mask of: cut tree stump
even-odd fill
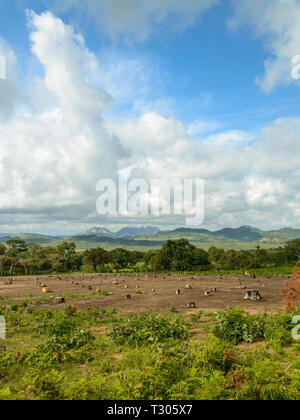
[[[65,303],[65,299],[62,297],[57,297],[55,298],[54,299],[54,304],[61,304]]]
[[[259,291],[247,291],[245,295],[244,294],[244,299],[247,300],[260,300],[262,299],[260,294]]]

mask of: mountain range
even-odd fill
[[[127,238],[138,237],[146,235],[154,235],[160,232],[160,229],[156,227],[151,226],[141,227],[132,227],[128,226],[123,228],[119,231],[115,233],[105,228],[101,227],[95,227],[87,231],[85,235],[89,236],[90,235],[94,235],[103,237],[118,238]]]
[[[76,243],[78,249],[85,249],[100,246],[110,249],[116,247],[127,247],[133,249],[148,249],[160,247],[168,240],[174,240],[185,238],[197,246],[202,247],[206,249],[213,245],[229,249],[249,249],[259,245],[263,247],[276,247],[284,244],[289,240],[300,238],[300,229],[286,228],[275,230],[265,231],[249,226],[244,226],[237,228],[226,228],[215,231],[210,231],[206,229],[195,229],[183,227],[172,230],[161,230],[157,227],[149,226],[135,227],[127,226],[117,232],[113,232],[104,227],[94,227],[86,232],[77,234],[72,236],[50,236],[39,234],[24,233],[18,234],[0,234],[0,242],[4,243],[11,239],[19,239],[43,245],[50,245],[54,246],[64,241],[72,241]]]
[[[157,239],[162,240],[162,238],[171,239],[174,237],[185,237],[204,240],[210,238],[216,238],[226,240],[251,241],[260,241],[264,242],[269,240],[281,242],[293,239],[300,237],[300,229],[285,228],[278,230],[265,231],[249,226],[244,226],[237,228],[226,228],[215,231],[211,231],[204,229],[180,228],[163,231],[156,227],[148,226],[146,227],[126,227],[115,233],[103,227],[95,227],[87,231],[84,235],[88,236],[107,237],[116,239],[125,238],[132,238]]]

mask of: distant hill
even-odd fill
[[[95,227],[84,233],[71,236],[52,236],[28,233],[23,233],[16,235],[0,234],[0,242],[5,243],[10,239],[21,239],[27,242],[36,243],[45,246],[55,246],[64,241],[75,242],[78,249],[82,250],[99,246],[109,249],[120,247],[124,247],[132,249],[141,249],[145,250],[157,248],[161,246],[168,240],[174,240],[185,238],[195,245],[202,248],[207,249],[212,245],[226,249],[252,249],[259,245],[266,248],[277,247],[285,243],[289,240],[300,238],[300,229],[285,228],[277,230],[265,231],[249,226],[244,226],[237,228],[226,228],[216,231],[211,231],[204,229],[196,229],[184,227],[166,231],[161,231],[156,227],[151,226],[139,227],[134,227],[128,226],[115,233],[104,227]]]
[[[121,238],[130,237],[136,237],[148,235],[154,235],[160,232],[160,229],[156,227],[149,226],[147,227],[126,227],[122,229],[117,233],[117,237]]]
[[[5,234],[5,236],[0,236],[0,243],[4,243],[11,239],[16,239],[23,240],[28,243],[35,243],[43,245],[55,245],[55,244],[60,242],[61,238],[52,236],[39,234],[25,233],[21,233],[19,234]]]
[[[253,242],[251,241],[265,242],[284,243],[289,240],[300,238],[300,229],[285,228],[275,231],[265,231],[249,226],[244,226],[237,228],[226,228],[216,231],[211,231],[203,229],[180,228],[172,231],[164,231],[159,233],[160,238],[172,239],[180,237],[184,237],[188,239],[203,241],[205,242],[214,240],[225,241],[230,241]]]
[[[96,227],[92,228],[86,232],[86,236],[87,235],[105,236],[114,237],[114,233],[107,229],[102,227]]]
[[[115,233],[110,231],[106,228],[100,227],[95,227],[88,230],[85,235],[94,235],[104,237],[116,238],[120,238],[139,237],[147,235],[152,235],[160,232],[159,228],[150,226],[136,227],[132,227],[128,226],[123,228],[119,231]]]
[[[253,228],[249,226],[242,226],[242,227],[235,229],[229,228],[225,228],[216,232],[213,232],[214,235],[219,236],[223,236],[228,239],[233,239],[247,241],[259,240],[263,236],[262,231],[258,230],[260,229]]]

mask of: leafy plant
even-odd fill
[[[148,312],[138,316],[133,316],[125,320],[114,325],[108,335],[112,340],[119,344],[139,345],[148,343],[151,344],[165,341],[169,339],[186,339],[188,336],[188,326],[183,321],[178,318],[177,317],[173,323],[161,315]]]
[[[255,339],[264,337],[265,318],[260,316],[252,316],[245,313],[243,309],[239,308],[231,308],[233,309],[228,309],[222,312],[217,312],[217,318],[219,321],[213,332],[216,337],[223,339],[233,344],[237,344],[243,341],[249,342],[253,342]]]

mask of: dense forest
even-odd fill
[[[119,248],[109,251],[102,248],[96,248],[80,252],[76,252],[76,245],[72,242],[66,242],[54,247],[45,247],[32,243],[27,243],[22,240],[11,239],[4,245],[0,244],[0,276],[26,275],[75,272],[79,271],[110,272],[130,269],[134,271],[160,271],[223,270],[238,270],[277,267],[294,265],[300,255],[300,239],[293,240],[286,243],[284,247],[268,250],[259,247],[251,251],[239,251],[231,250],[227,251],[213,246],[207,251],[197,248],[186,239],[182,239],[174,241],[170,240],[165,243],[161,249],[150,251],[146,253]]]

